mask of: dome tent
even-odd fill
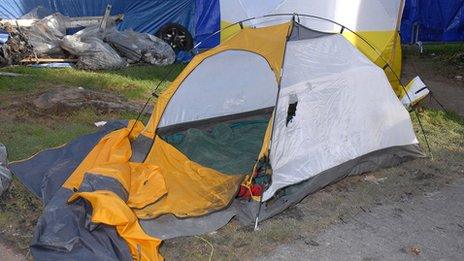
[[[167,89],[159,96],[155,110],[146,126],[134,120],[127,124],[115,123],[100,132],[54,150],[42,152],[30,160],[9,165],[12,170],[27,186],[44,200],[46,208],[39,221],[31,252],[38,259],[76,256],[89,258],[126,259],[130,256],[144,260],[162,259],[157,250],[161,239],[201,233],[222,227],[235,215],[244,223],[253,223],[261,205],[260,220],[271,217],[315,191],[346,176],[364,173],[422,156],[408,113],[396,96],[383,70],[374,64],[339,34],[329,34],[309,29],[294,21],[258,28],[245,27],[217,47],[197,55]],[[269,159],[271,183],[259,201],[236,199],[240,184],[248,181],[261,159]]]

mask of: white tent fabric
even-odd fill
[[[404,1],[400,0],[295,0],[221,0],[221,20],[232,23],[243,20],[247,18],[257,17],[269,14],[290,13],[294,13],[314,15],[333,20],[355,31],[394,31],[397,25],[400,11],[402,12],[404,5]],[[304,25],[311,28],[326,31],[340,30],[332,24],[312,19],[302,19],[300,22]],[[253,25],[263,26],[283,22],[282,18],[272,18],[265,21],[252,21]]]
[[[391,147],[418,144],[408,113],[396,96],[384,72],[370,61],[354,47],[341,34],[312,39],[288,42],[284,64],[282,87],[278,102],[275,126],[272,139],[270,160],[273,168],[272,184],[264,194],[264,200],[270,199],[277,190],[306,180],[324,171],[371,152]],[[296,114],[287,126],[287,115],[289,104],[295,102],[295,96],[298,101]]]
[[[275,76],[266,60],[262,57],[252,52],[236,50],[229,50],[215,55],[206,59],[186,78],[170,101],[158,127],[163,127],[181,123],[207,119],[222,116],[252,111],[267,108],[274,107],[277,95],[277,84]]]

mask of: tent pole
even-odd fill
[[[280,75],[278,81],[278,90],[275,104],[272,122],[272,126],[271,130],[270,139],[267,155],[267,164],[266,162],[264,173],[266,174],[270,165],[270,153],[272,142],[275,125],[275,123],[277,111],[281,89],[281,83],[283,75],[285,56],[286,58],[286,48],[294,27],[295,20],[295,16],[293,16],[293,23],[290,27],[288,32],[287,33],[282,60]],[[254,231],[258,231],[259,229],[259,218],[262,207],[263,202],[263,198],[264,190],[263,193],[260,198],[258,210],[255,220]]]
[[[390,56],[389,63],[393,64],[394,61],[396,57],[397,42],[399,34],[400,34],[401,20],[404,9],[404,0],[401,0],[397,17],[397,21],[395,29],[395,33],[393,42],[393,46],[392,55]],[[401,43],[400,44],[401,46]]]

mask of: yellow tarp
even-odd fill
[[[168,194],[157,202],[142,209],[135,211],[139,217],[148,219],[157,217],[162,214],[171,213],[179,217],[200,216],[225,207],[232,201],[244,177],[242,176],[228,176],[209,168],[204,167],[190,160],[178,150],[157,136],[151,154],[147,159],[145,163],[159,166],[163,171],[166,184],[168,190]]]
[[[131,252],[132,256],[135,260],[152,261],[163,260],[163,257],[159,254],[158,250],[161,243],[161,240],[148,236],[141,227],[136,216],[123,200],[121,200],[115,193],[108,191],[96,191],[92,192],[85,192],[75,193],[67,202],[72,203],[80,198],[84,199],[91,204],[93,211],[91,220],[95,223],[100,223],[108,225],[115,226],[117,232],[127,243]]]

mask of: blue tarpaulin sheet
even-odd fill
[[[403,43],[411,43],[414,39],[415,36],[414,29],[418,27],[419,32],[417,40],[425,42],[449,42],[464,41],[464,0],[406,0],[401,29],[401,35]]]
[[[67,16],[75,17],[88,16],[99,16],[103,15],[105,9],[108,4],[112,5],[112,15],[124,13],[125,17],[124,22],[120,25],[121,29],[131,28],[136,31],[153,34],[157,32],[160,27],[168,23],[177,23],[182,25],[187,28],[194,38],[197,43],[207,38],[207,36],[220,29],[219,0],[124,0],[0,0],[0,18],[11,19],[19,18],[29,12],[36,7],[41,6],[53,12],[59,12]],[[202,47],[207,48],[215,46],[219,43],[219,36],[208,39]]]

